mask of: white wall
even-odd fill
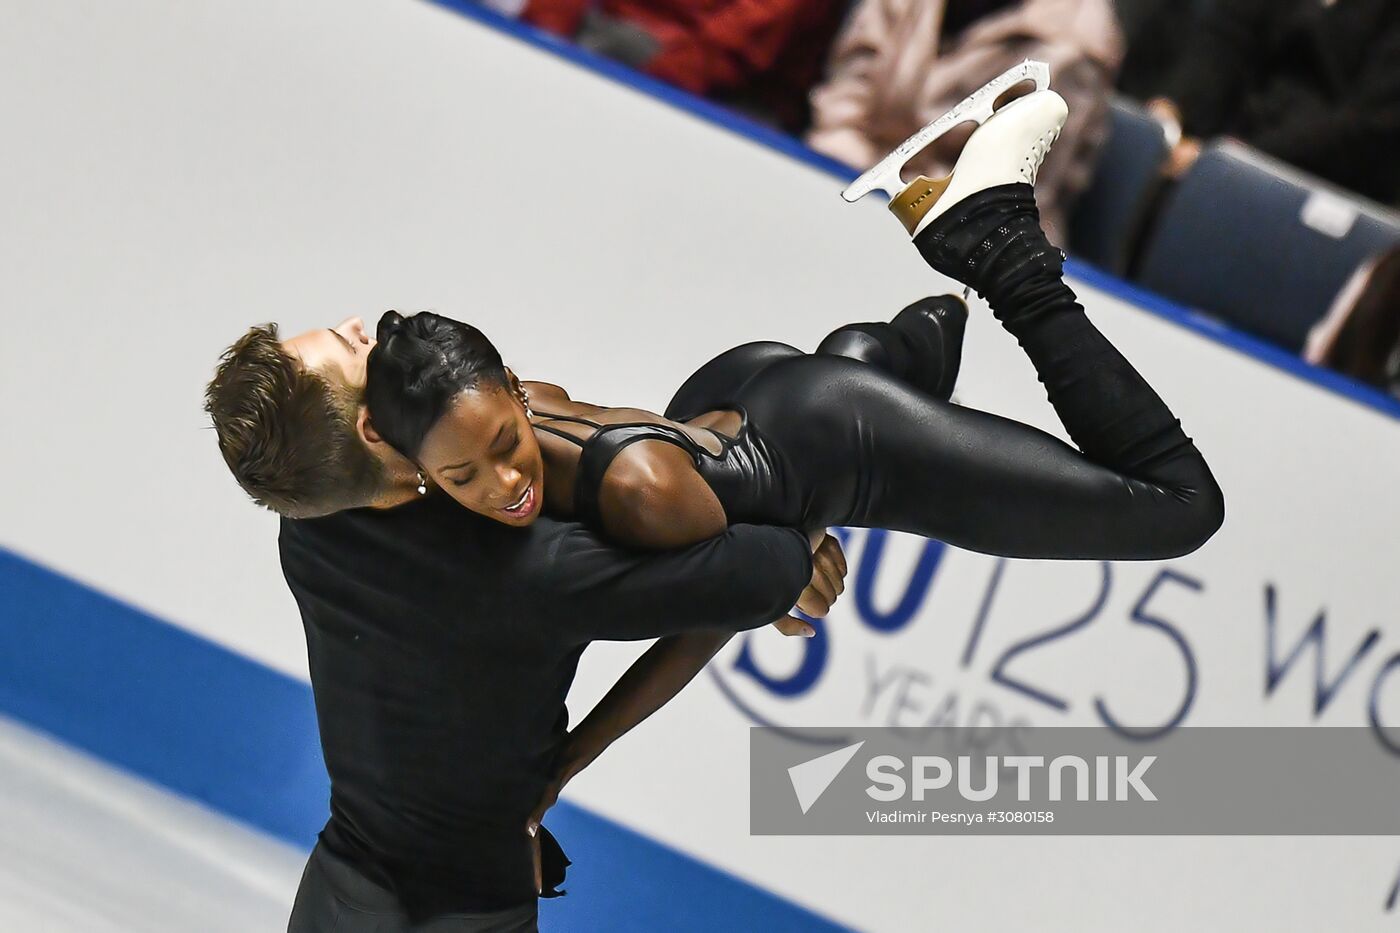
[[[808,347],[839,322],[886,317],[913,298],[952,287],[931,274],[878,204],[844,205],[838,180],[426,3],[317,1],[198,4],[71,2],[15,5],[1,34],[0,286],[7,326],[0,357],[6,456],[0,459],[0,543],[280,669],[304,677],[302,632],[275,559],[275,521],[246,504],[223,468],[199,404],[216,355],[250,323],[277,319],[289,333],[391,308],[429,307],[480,323],[523,376],[559,382],[589,401],[655,406],[709,354],[746,339],[777,338]],[[578,780],[573,799],[819,910],[868,930],[979,929],[1386,928],[1383,902],[1400,866],[1400,847],[1389,839],[758,838],[747,835],[746,719],[705,679]],[[1400,509],[1392,484],[1400,437],[1396,421],[1086,288],[1091,315],[1173,406],[1227,490],[1228,525],[1205,549],[1170,566],[1205,587],[1162,597],[1196,653],[1201,684],[1188,723],[1361,725],[1380,664],[1400,647],[1393,537]],[[1069,699],[1063,716],[989,681],[991,664],[1016,639],[1066,619],[1093,598],[1097,565],[1012,564],[974,665],[957,665],[992,560],[949,552],[915,623],[894,637],[873,635],[848,601],[831,616],[832,663],[825,677],[799,700],[778,701],[731,674],[733,647],[715,668],[749,702],[781,722],[830,725],[886,722],[888,708],[863,708],[864,666],[903,663],[929,681],[908,700],[930,709],[954,690],[964,711],[981,701],[1004,717],[1050,724],[1093,722],[1090,699],[1103,693],[1124,716],[1151,723],[1175,705],[1184,675],[1170,644],[1125,622],[1158,565],[1116,565],[1109,605],[1090,628],[1016,660],[1015,673]],[[959,399],[1063,433],[1014,343],[979,309],[971,327]],[[1288,649],[1326,606],[1329,677],[1373,626],[1384,634],[1315,718],[1310,656],[1266,693],[1264,590],[1272,582],[1280,593],[1279,639]],[[600,645],[589,651],[576,690],[576,716],[637,649]],[[919,543],[902,538],[887,554],[875,604],[896,599]],[[775,672],[801,647],[772,637],[754,645]],[[1400,724],[1400,688],[1392,677],[1379,699],[1386,721]]]

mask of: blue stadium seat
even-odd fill
[[[1140,106],[1125,99],[1114,99],[1110,109],[1109,130],[1090,184],[1076,202],[1069,226],[1069,247],[1074,256],[1115,274],[1123,275],[1128,269],[1154,199],[1162,187],[1161,168],[1169,154],[1166,137],[1159,123]]]
[[[1369,256],[1400,242],[1400,215],[1305,174],[1238,143],[1224,139],[1209,145],[1169,198],[1144,253],[1137,276],[1143,285],[1176,301],[1197,308],[1293,351],[1300,350],[1310,327],[1323,315],[1353,270]]]

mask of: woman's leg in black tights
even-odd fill
[[[970,197],[925,229],[914,242],[930,266],[969,285],[989,301],[993,314],[1016,339],[1034,365],[1050,401],[1071,437],[1089,459],[1127,474],[1160,482],[1187,495],[1202,497],[1223,508],[1222,497],[1203,458],[1166,405],[1145,380],[1091,322],[1062,276],[1062,254],[1045,239],[1029,184],[999,186]]]
[[[1008,557],[1046,559],[1165,559],[1192,552],[1214,533],[1219,523],[1213,480],[1194,476],[1192,488],[1179,485],[1180,475],[1166,482],[1149,466],[1136,476],[1097,461],[1038,428],[995,414],[937,400],[878,369],[835,358],[814,356],[776,366],[750,390],[750,411],[768,436],[779,443],[803,488],[786,497],[803,502],[808,510],[791,523],[802,526],[844,525],[885,528],[935,538],[964,549]]]
[[[914,242],[932,267],[973,287],[990,302],[994,315],[1018,341],[1032,362],[1054,408],[1082,455],[1035,429],[977,412],[970,421],[953,406],[935,406],[919,425],[907,423],[917,412],[900,403],[882,416],[902,421],[925,474],[919,476],[901,444],[897,423],[884,433],[892,449],[880,452],[875,468],[894,471],[881,499],[867,503],[866,523],[908,527],[899,517],[922,492],[933,512],[917,518],[925,533],[978,549],[1018,556],[1157,558],[1189,553],[1214,534],[1224,519],[1224,496],[1204,460],[1173,414],[1136,370],[1093,325],[1062,278],[1062,255],[1044,237],[1029,184],[998,186],[968,198],[926,228]]]

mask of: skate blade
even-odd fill
[[[972,120],[981,125],[992,115],[994,102],[1006,91],[1024,80],[1033,80],[1036,91],[1048,89],[1050,81],[1049,64],[1027,59],[999,76],[970,95],[951,110],[925,126],[903,142],[877,164],[854,181],[842,193],[842,198],[853,203],[876,189],[883,190],[893,200],[908,185],[899,176],[905,164],[918,153],[956,126]]]

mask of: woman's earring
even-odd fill
[[[426,483],[426,479],[424,475],[421,471],[417,471],[417,482],[418,480],[417,493],[420,495],[426,495],[427,490]]]
[[[525,409],[528,418],[533,417],[533,413],[530,407],[528,393],[522,386],[520,389],[520,398]]]

